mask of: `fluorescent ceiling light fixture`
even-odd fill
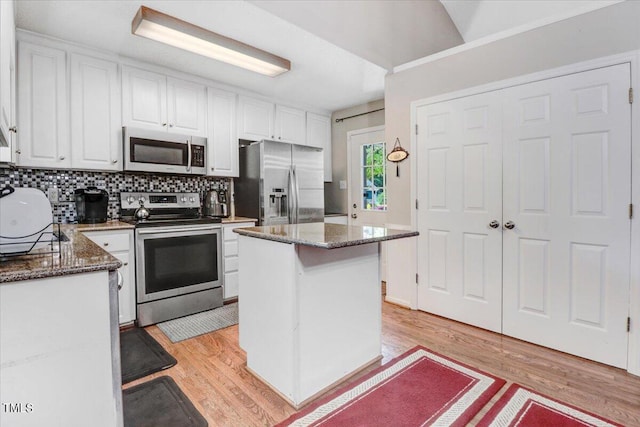
[[[173,17],[141,5],[132,23],[132,33],[136,35],[154,40],[185,50],[269,76],[274,77],[291,69],[290,61],[262,50]]]

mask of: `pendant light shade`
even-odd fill
[[[132,33],[150,39],[217,60],[221,61],[262,74],[273,77],[290,70],[291,66],[290,61],[262,50],[208,30],[147,7],[141,6],[132,22]]]

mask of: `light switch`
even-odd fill
[[[339,187],[342,191],[343,190],[347,189],[347,181],[345,180],[340,180],[339,183]]]

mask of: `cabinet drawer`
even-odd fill
[[[224,257],[237,256],[238,252],[238,243],[237,239],[232,241],[225,241],[224,244]]]
[[[225,274],[224,278],[225,278],[224,282],[223,291],[223,298],[225,299],[237,297],[239,288],[238,284],[239,282],[238,272],[233,272],[231,273]]]
[[[85,232],[84,235],[110,253],[117,251],[129,251],[130,245],[129,233],[114,233],[110,232],[106,233],[98,232]]]
[[[228,258],[225,258],[224,263],[224,269],[225,273],[226,273],[239,270],[238,269],[239,261],[239,257],[232,257]]]

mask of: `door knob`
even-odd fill
[[[513,221],[509,221],[504,224],[504,228],[507,229],[511,230],[512,229],[515,227],[515,223],[511,222]]]
[[[356,219],[357,218],[357,214],[356,213],[352,213],[354,214],[351,214],[351,218]]]
[[[494,220],[489,223],[489,227],[494,229],[498,228],[500,224],[497,220]]]

